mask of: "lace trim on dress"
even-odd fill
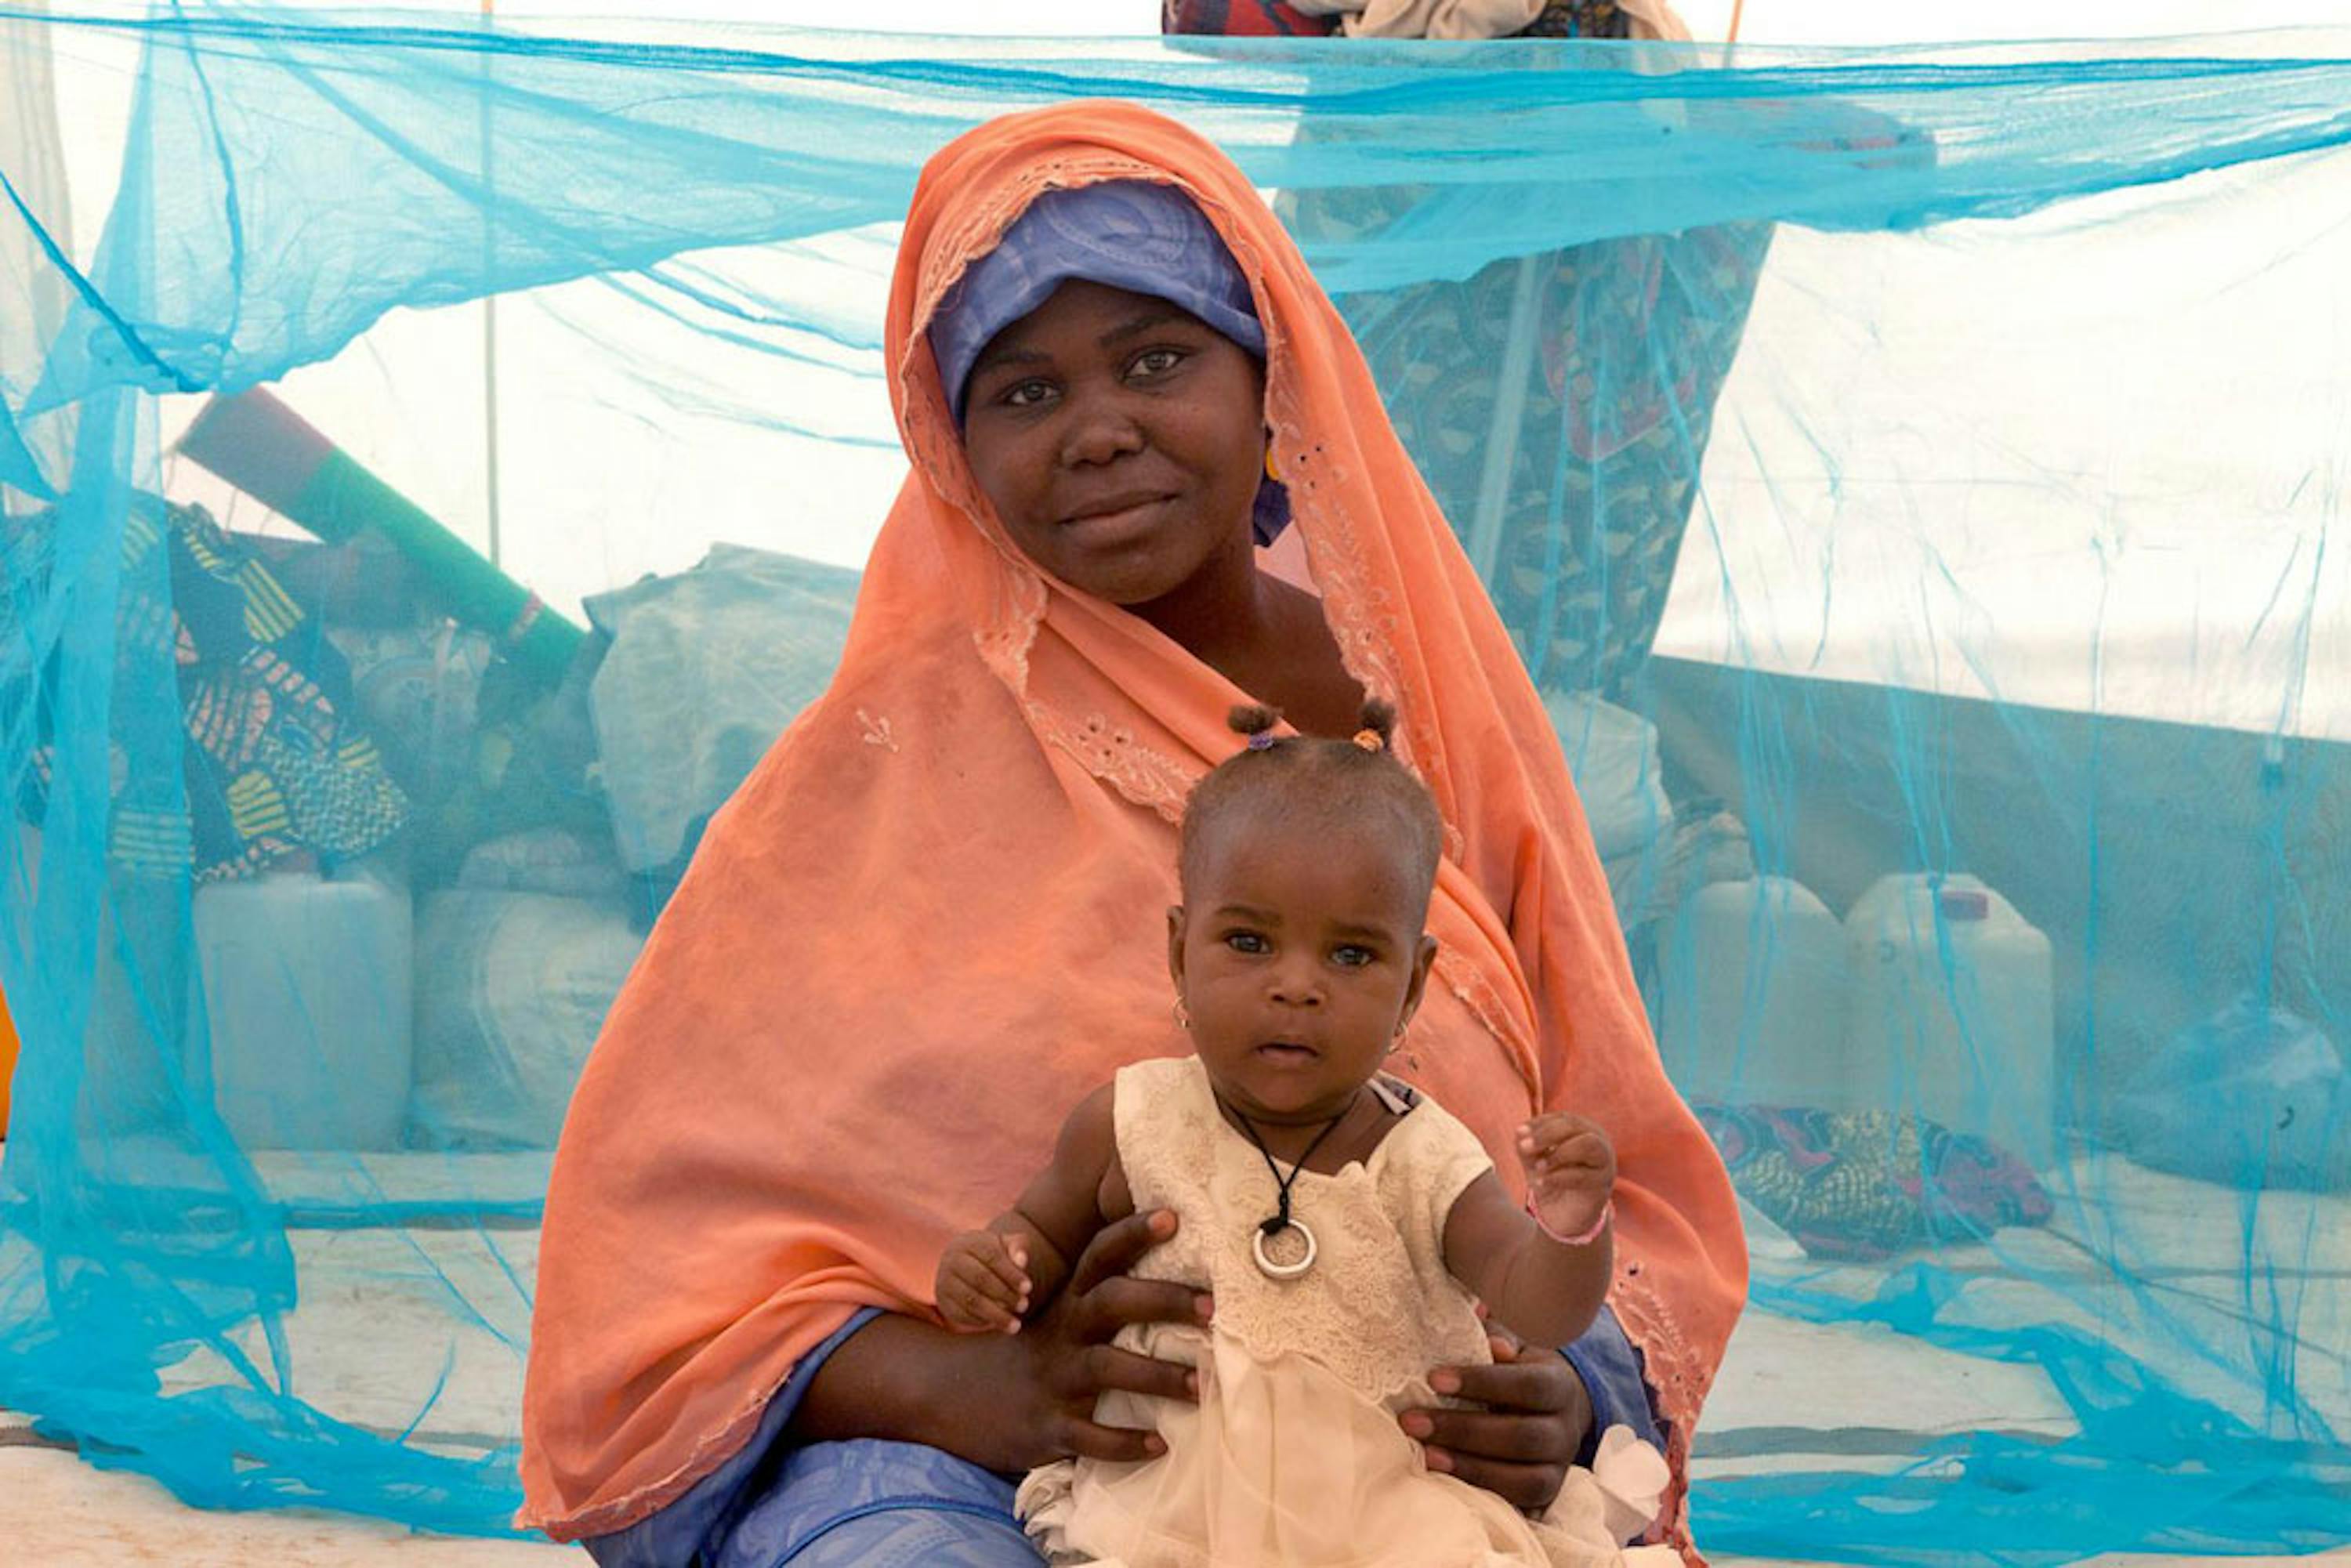
[[[1322,1254],[1312,1273],[1296,1284],[1267,1279],[1252,1261],[1250,1216],[1271,1211],[1274,1186],[1258,1153],[1224,1122],[1196,1058],[1148,1061],[1120,1071],[1113,1108],[1120,1158],[1138,1206],[1169,1206],[1186,1217],[1176,1238],[1146,1257],[1137,1274],[1214,1288],[1217,1304],[1216,1332],[1263,1362],[1291,1354],[1312,1358],[1371,1400],[1384,1404],[1424,1387],[1429,1367],[1453,1361],[1478,1363],[1489,1359],[1470,1294],[1443,1269],[1441,1221],[1459,1192],[1491,1165],[1473,1136],[1428,1102],[1393,1128],[1370,1156],[1334,1174],[1304,1172],[1292,1194],[1298,1213],[1315,1228]]]

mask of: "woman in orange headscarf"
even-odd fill
[[[1743,1295],[1744,1251],[1722,1166],[1663,1076],[1576,798],[1541,706],[1455,539],[1388,425],[1359,352],[1271,213],[1228,160],[1183,127],[1130,106],[1087,102],[1005,118],[956,141],[926,167],[906,220],[885,346],[894,409],[913,468],[872,555],[841,671],[717,818],[610,1019],[574,1098],[550,1189],[525,1410],[525,1520],[611,1563],[1033,1564],[1000,1475],[1073,1454],[1141,1458],[1144,1436],[1092,1421],[1104,1389],[1185,1398],[1184,1369],[1110,1349],[1120,1325],[1208,1312],[1186,1290],[1124,1277],[1173,1220],[1143,1215],[1102,1233],[1059,1299],[1017,1336],[953,1336],[927,1299],[940,1244],[1004,1207],[1080,1095],[1128,1061],[1185,1050],[1170,1014],[1161,924],[1175,890],[1176,823],[1190,783],[1230,750],[1229,708],[1262,699],[1310,731],[1346,732],[1368,693],[1399,707],[1398,753],[1431,787],[1449,839],[1429,924],[1442,952],[1402,1066],[1500,1155],[1531,1111],[1569,1107],[1603,1124],[1619,1149],[1618,1275],[1604,1325],[1561,1356],[1500,1343],[1495,1365],[1437,1371],[1467,1406],[1405,1414],[1430,1464],[1539,1510],[1601,1424],[1659,1420],[1677,1467]],[[1190,227],[1123,191],[1175,190]],[[1258,548],[1289,521],[1290,577]],[[1677,1483],[1663,1528],[1686,1543]]]

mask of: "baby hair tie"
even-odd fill
[[[1258,732],[1248,737],[1246,743],[1246,748],[1251,751],[1262,751],[1271,748],[1276,743],[1277,737],[1269,730]]]
[[[1384,750],[1385,744],[1378,731],[1366,727],[1357,731],[1352,738],[1353,745],[1366,751],[1376,752]]]

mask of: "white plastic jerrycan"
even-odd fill
[[[246,1148],[381,1150],[400,1145],[412,1076],[413,931],[410,897],[404,891],[365,879],[329,880],[304,872],[267,873],[255,880],[208,884],[197,890],[193,915],[210,1048],[209,1074],[215,1105],[232,1133]],[[191,1080],[202,1083],[206,1064],[191,1040]]]
[[[2054,1119],[2053,990],[2051,943],[2001,896],[1972,876],[1911,874],[1883,877],[1849,911],[1845,925],[1851,975],[1845,1052],[1856,1093],[1875,1105],[1916,1112],[1955,1131],[1980,1134],[2039,1167],[2053,1165],[2059,1147]]]
[[[1730,1103],[1849,1107],[1851,1084],[1843,1068],[1847,969],[1844,927],[1817,896],[1792,878],[1766,877],[1708,884],[1686,898],[1667,930],[1659,958],[1661,1046],[1669,1076],[1688,1097]]]

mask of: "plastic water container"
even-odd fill
[[[308,873],[287,873],[199,888],[193,911],[214,1103],[230,1130],[246,1148],[370,1150],[397,1147],[401,1141],[412,1076],[412,914],[408,894],[370,880],[328,880]],[[191,1080],[203,1082],[206,1062],[191,1060]]]
[[[1723,1102],[1852,1108],[1854,1086],[1844,1066],[1847,959],[1844,926],[1813,893],[1791,878],[1770,877],[1709,883],[1691,894],[1678,909],[1660,952],[1662,1049],[1669,1075],[1689,1097]]]
[[[1971,876],[1912,874],[1882,878],[1855,903],[1845,922],[1851,974],[1846,1054],[1857,1087],[1876,1104],[1917,1113],[1953,1130],[1982,1135],[2038,1166],[2053,1165],[2058,1148],[2054,1116],[2053,991],[2051,944],[2004,899]]]

